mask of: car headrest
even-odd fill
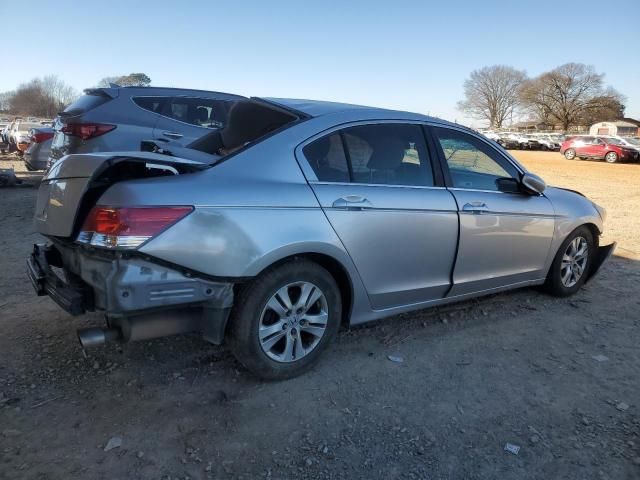
[[[367,163],[367,167],[372,170],[393,170],[400,166],[405,155],[405,143],[397,139],[390,139],[379,139],[372,145],[373,151]]]

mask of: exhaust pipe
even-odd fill
[[[117,328],[111,328],[91,327],[93,328],[78,329],[77,334],[81,346],[84,348],[94,347],[105,344],[112,341],[118,340],[121,336],[121,330]]]

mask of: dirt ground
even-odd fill
[[[609,210],[606,238],[619,241],[618,253],[593,282],[571,299],[555,299],[531,289],[496,295],[439,310],[427,310],[341,333],[316,369],[301,377],[281,383],[260,382],[245,372],[226,351],[190,335],[125,345],[114,344],[83,353],[75,337],[75,329],[102,323],[99,315],[71,318],[47,298],[35,296],[24,272],[24,259],[38,237],[30,224],[36,188],[0,188],[0,479],[162,479],[277,478],[542,479],[640,479],[640,298],[638,294],[640,247],[640,166],[566,161],[557,153],[515,152],[522,161],[551,184],[580,190]],[[521,447],[517,455],[504,450],[507,443]],[[389,354],[403,357],[401,364],[388,360]],[[0,160],[0,169],[10,165],[9,160]]]

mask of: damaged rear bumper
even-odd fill
[[[27,261],[27,273],[38,295],[47,295],[71,315],[80,315],[88,311],[98,310],[105,311],[108,327],[119,329],[121,339],[127,341],[145,339],[193,331],[201,332],[205,339],[214,343],[222,343],[226,323],[233,301],[233,283],[213,281],[197,277],[157,263],[151,259],[124,255],[111,252],[87,251],[76,246],[56,244],[36,244]]]

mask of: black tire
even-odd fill
[[[611,151],[605,154],[604,160],[608,163],[617,163],[619,159],[617,152]]]
[[[569,234],[558,250],[548,273],[543,289],[550,294],[559,297],[566,297],[575,294],[582,286],[588,277],[596,247],[594,238],[590,229],[585,226],[580,226]],[[570,244],[578,237],[583,237],[586,241],[588,246],[587,253],[587,260],[580,277],[574,285],[570,286],[563,284],[561,271],[563,258]]]
[[[258,377],[271,380],[280,380],[295,377],[309,370],[318,360],[321,354],[331,342],[339,330],[342,312],[341,295],[336,282],[330,273],[318,264],[305,259],[295,259],[269,269],[241,288],[234,301],[235,305],[230,318],[228,331],[230,348],[237,360]],[[280,288],[296,282],[309,282],[318,287],[324,295],[328,309],[328,317],[325,331],[316,346],[300,359],[285,363],[270,358],[260,344],[259,331],[262,313],[270,299]]]
[[[566,150],[565,149],[564,155],[567,160],[574,160],[576,157],[576,153],[574,149],[570,148]]]

